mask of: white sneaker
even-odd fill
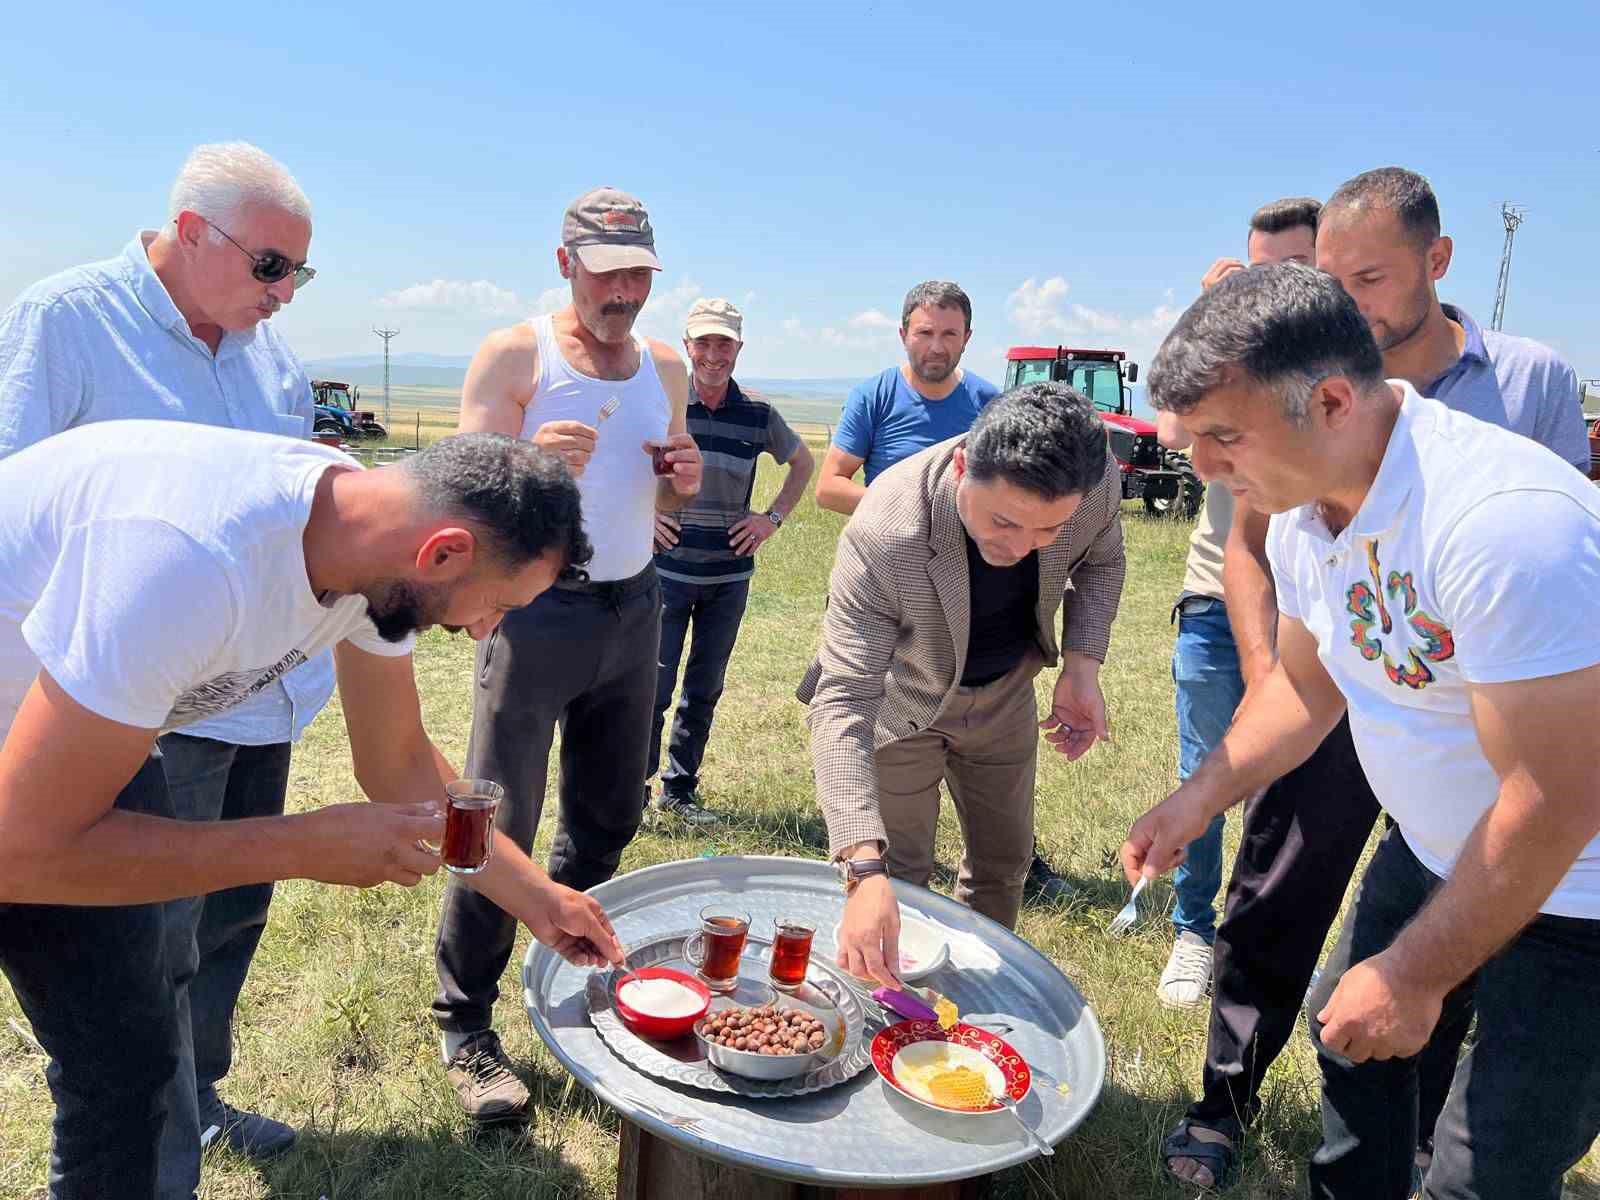
[[[1157,990],[1158,998],[1164,1006],[1174,1008],[1189,1008],[1202,1004],[1210,988],[1212,973],[1212,947],[1196,934],[1185,930],[1177,936],[1167,963],[1161,975]]]

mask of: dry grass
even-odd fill
[[[293,1121],[305,1130],[296,1153],[263,1171],[220,1150],[208,1156],[201,1195],[209,1200],[609,1197],[615,1185],[616,1120],[571,1081],[531,1034],[512,980],[523,948],[515,955],[496,1021],[537,1095],[536,1118],[523,1132],[476,1135],[459,1113],[437,1065],[437,1039],[427,1013],[433,987],[432,947],[440,884],[433,880],[414,890],[351,891],[297,882],[282,885],[240,1010],[236,1063],[224,1091],[232,1101]],[[1170,787],[1176,759],[1168,614],[1181,577],[1188,526],[1147,520],[1129,507],[1126,522],[1130,563],[1128,586],[1104,677],[1115,739],[1074,765],[1042,755],[1038,794],[1039,832],[1047,855],[1079,885],[1078,897],[1062,907],[1026,909],[1019,931],[1052,958],[1087,993],[1106,1031],[1111,1057],[1108,1087],[1093,1118],[1048,1162],[1007,1173],[997,1191],[1004,1198],[1185,1196],[1159,1169],[1157,1145],[1197,1087],[1204,1047],[1205,1013],[1172,1013],[1158,1006],[1153,990],[1171,938],[1166,921],[1148,918],[1125,940],[1110,942],[1101,933],[1124,891],[1110,858],[1132,819]],[[805,502],[765,551],[704,770],[708,801],[728,818],[709,836],[648,825],[626,853],[623,870],[713,851],[822,854],[802,713],[791,692],[813,649],[838,520]],[[1265,1111],[1246,1148],[1239,1198],[1287,1197],[1304,1193],[1304,1162],[1318,1140],[1316,1064],[1299,1037],[1268,1076]],[[41,1059],[0,1023],[0,1198],[37,1195],[45,1178],[49,1112]],[[447,755],[461,762],[468,731],[471,652],[465,641],[429,634],[420,645],[415,666],[430,729]],[[290,804],[301,809],[357,797],[336,703],[316,722],[294,759]],[[958,857],[955,822],[941,826],[941,862]],[[1591,1175],[1573,1179],[1569,1195],[1596,1196]],[[10,992],[0,985],[0,1019],[17,1013]],[[776,473],[766,469],[756,496],[772,494]],[[448,433],[454,415],[422,427]],[[1153,899],[1171,904],[1164,882]]]

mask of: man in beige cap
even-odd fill
[[[741,389],[731,377],[742,345],[742,314],[728,299],[700,299],[690,308],[683,343],[693,371],[686,423],[690,434],[707,455],[699,496],[676,513],[657,513],[655,566],[661,578],[663,603],[658,676],[647,774],[656,772],[666,711],[671,702],[686,634],[692,621],[693,631],[680,699],[673,723],[657,810],[701,826],[718,819],[701,804],[698,791],[699,771],[726,671],[743,616],[758,549],[777,531],[807,487],[815,465],[811,452],[769,402]],[[758,456],[764,451],[787,467],[784,483],[769,508],[756,512],[751,506]]]
[[[489,430],[525,438],[563,457],[578,480],[584,523],[595,548],[586,573],[562,578],[538,601],[514,612],[478,647],[467,774],[497,780],[507,789],[496,823],[525,850],[532,846],[545,794],[548,757],[558,721],[562,730],[558,825],[548,865],[552,878],[581,891],[610,877],[642,818],[647,746],[656,681],[660,588],[652,558],[656,511],[680,508],[700,487],[701,459],[684,421],[689,389],[685,367],[673,348],[632,333],[658,269],[650,218],[637,198],[608,187],[578,197],[566,211],[556,263],[572,290],[567,308],[490,334],[474,357],[464,386],[460,430]],[[516,1119],[524,1114],[529,1093],[511,1071],[490,1017],[513,946],[515,921],[485,896],[453,882],[446,892],[435,957],[440,985],[433,1007],[449,1076],[467,1113],[480,1122]]]

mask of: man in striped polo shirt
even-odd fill
[[[701,492],[678,512],[656,514],[656,564],[663,600],[658,676],[648,773],[658,770],[661,738],[689,625],[694,628],[656,809],[700,826],[718,821],[698,800],[699,771],[729,661],[743,616],[758,549],[776,532],[806,489],[814,468],[813,455],[773,406],[743,391],[731,377],[742,345],[742,314],[725,299],[701,299],[689,310],[683,344],[693,370],[687,415],[688,430],[703,455]],[[786,479],[770,508],[760,512],[750,510],[758,457],[763,450],[787,467]]]

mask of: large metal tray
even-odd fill
[[[763,1099],[805,1095],[848,1081],[870,1065],[870,1051],[863,1038],[864,1007],[856,991],[846,984],[844,974],[813,957],[808,969],[806,986],[793,998],[805,1007],[836,1017],[843,1025],[842,1043],[837,1054],[806,1074],[785,1080],[763,1081],[721,1071],[708,1062],[704,1049],[692,1034],[668,1043],[639,1037],[622,1022],[613,1004],[614,972],[597,972],[588,977],[584,990],[590,1018],[603,1043],[622,1061],[659,1080],[703,1090]],[[683,944],[692,931],[684,930],[638,943],[627,950],[628,969],[663,966],[691,972],[695,969],[683,956]],[[771,941],[751,936],[747,939],[741,972],[768,960]],[[751,996],[735,992],[733,999],[744,1004],[760,1004],[764,999],[759,982],[752,978]]]
[[[829,1090],[775,1101],[676,1086],[641,1073],[609,1051],[589,1019],[585,993],[590,971],[567,963],[535,942],[522,963],[523,1000],[534,1031],[578,1081],[628,1120],[694,1153],[773,1177],[847,1188],[910,1188],[972,1177],[1030,1160],[1038,1153],[1003,1112],[977,1117],[933,1112],[894,1092],[869,1071]],[[895,881],[894,894],[907,909],[949,932],[950,963],[927,980],[967,1012],[1001,1015],[1013,1028],[1004,1037],[1030,1063],[1066,1085],[1066,1093],[1038,1085],[1018,1107],[1022,1118],[1051,1144],[1066,1138],[1091,1112],[1105,1083],[1106,1055],[1101,1030],[1083,996],[1050,960],[1007,930],[946,897]],[[821,860],[727,855],[662,864],[618,876],[590,891],[605,907],[625,946],[694,926],[703,905],[732,899],[752,914],[755,931],[780,913],[817,919],[812,959],[832,962],[835,949],[831,929],[842,913],[843,897],[834,868]],[[693,1129],[676,1127],[662,1115],[696,1117]]]

